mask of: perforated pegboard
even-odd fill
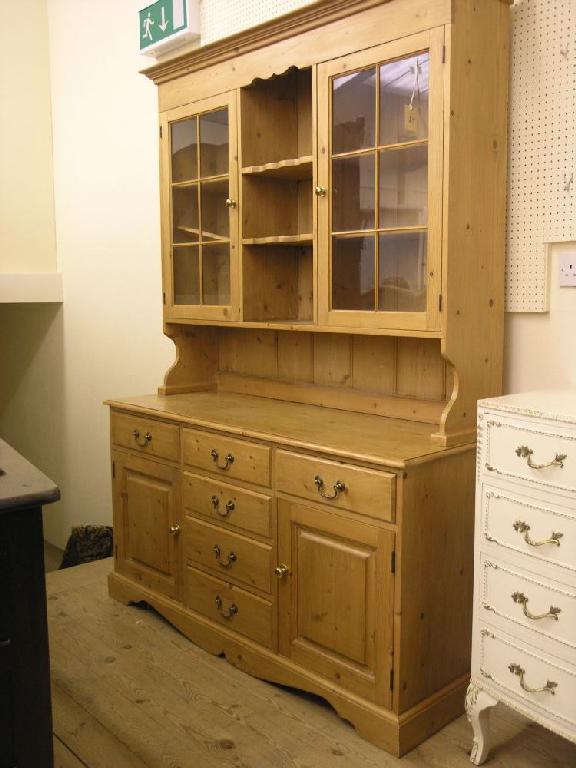
[[[576,0],[517,0],[512,9],[512,37],[508,219],[508,245],[506,279],[507,310],[517,312],[542,312],[548,309],[547,268],[549,242],[576,241]]]
[[[201,39],[203,44],[231,35],[244,29],[255,26],[275,17],[286,14],[303,6],[312,4],[310,0],[201,0]]]
[[[516,0],[512,9],[512,41],[507,259],[506,274],[506,309],[515,312],[542,312],[548,309],[547,269],[549,242],[576,241],[576,0]],[[311,3],[303,0],[201,0],[201,28],[203,45]]]

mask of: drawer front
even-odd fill
[[[185,512],[200,515],[223,527],[233,527],[258,536],[270,538],[271,534],[271,514],[272,504],[270,496],[234,486],[206,477],[184,472],[183,477],[183,504]]]
[[[242,480],[264,486],[270,486],[270,448],[265,446],[234,439],[226,436],[185,428],[183,432],[183,458],[186,465],[200,468],[229,478]]]
[[[276,457],[276,480],[278,489],[290,494],[345,510],[349,510],[381,520],[390,521],[394,520],[395,487],[395,474],[375,471],[278,450]]]
[[[180,448],[179,425],[171,424],[128,414],[111,412],[111,431],[113,444],[155,457],[179,462]]]
[[[576,593],[560,585],[553,585],[542,580],[537,580],[502,563],[496,563],[482,558],[481,599],[483,610],[489,610],[513,622],[518,623],[535,632],[534,642],[538,642],[538,637],[550,638],[576,649]],[[513,631],[512,624],[509,631]]]
[[[483,629],[481,633],[480,668],[481,675],[490,679],[494,685],[532,710],[554,719],[558,719],[572,728],[576,725],[576,669],[557,660],[554,661],[532,649],[524,648],[506,636],[497,634],[491,630]]]
[[[555,564],[574,573],[576,572],[576,514],[557,506],[552,505],[484,485],[482,489],[482,537],[487,541],[542,561]]]
[[[485,413],[486,435],[483,444],[482,469],[489,474],[527,481],[538,487],[548,487],[572,491],[576,489],[576,435],[564,430],[553,431],[545,426],[516,421]]]
[[[212,577],[187,565],[184,576],[183,602],[187,607],[220,624],[247,637],[260,644],[270,648],[274,648],[273,619],[273,611],[271,603],[234,586]]]
[[[272,550],[270,546],[250,539],[204,522],[192,517],[187,517],[185,521],[185,532],[184,550],[186,560],[209,569],[219,576],[269,593],[271,588]]]

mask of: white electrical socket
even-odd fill
[[[576,287],[576,251],[574,252],[559,252],[559,283],[560,287]]]

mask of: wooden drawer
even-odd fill
[[[576,571],[576,513],[568,509],[532,498],[528,498],[509,490],[503,490],[484,484],[482,487],[481,534],[484,540],[544,562],[555,564],[575,575]]]
[[[234,486],[214,479],[185,472],[183,476],[182,492],[184,510],[210,519],[215,523],[225,527],[230,526],[256,535],[269,538],[271,534],[271,512],[272,504],[270,496]]]
[[[562,490],[576,491],[576,434],[563,429],[553,429],[543,424],[517,420],[488,413],[485,417],[485,428],[486,436],[482,443],[482,455],[481,466],[484,473],[525,481],[538,487],[545,486]]]
[[[369,470],[357,467],[283,451],[277,451],[276,456],[276,481],[278,489],[293,495],[342,509],[353,511],[381,520],[394,521],[395,487],[396,478],[394,474]]]
[[[551,638],[576,649],[576,593],[561,585],[534,578],[508,565],[482,558],[482,562],[480,598],[483,610],[488,610],[513,622],[524,626],[535,632],[535,643],[539,637]]]
[[[179,425],[168,423],[142,417],[119,412],[111,412],[111,435],[113,444],[155,457],[179,462],[180,450]]]
[[[272,603],[206,574],[188,565],[184,570],[183,601],[187,607],[220,624],[243,635],[264,646],[271,648],[275,646],[273,627],[273,610]]]
[[[227,436],[186,428],[183,432],[183,460],[186,465],[197,467],[213,473],[225,475],[226,478],[242,480],[264,486],[270,486],[270,451],[269,447],[235,439]]]
[[[270,546],[231,532],[189,516],[185,518],[184,541],[185,560],[198,564],[215,572],[221,577],[270,593],[271,588],[272,550]]]
[[[559,720],[573,728],[576,723],[576,669],[533,648],[524,647],[516,640],[498,632],[482,628],[480,642],[480,674],[492,681],[491,683],[514,700],[519,701],[529,710]]]

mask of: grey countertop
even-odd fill
[[[47,477],[4,441],[0,439],[0,514],[18,508],[43,505],[57,501],[60,497],[60,492],[57,486]]]

